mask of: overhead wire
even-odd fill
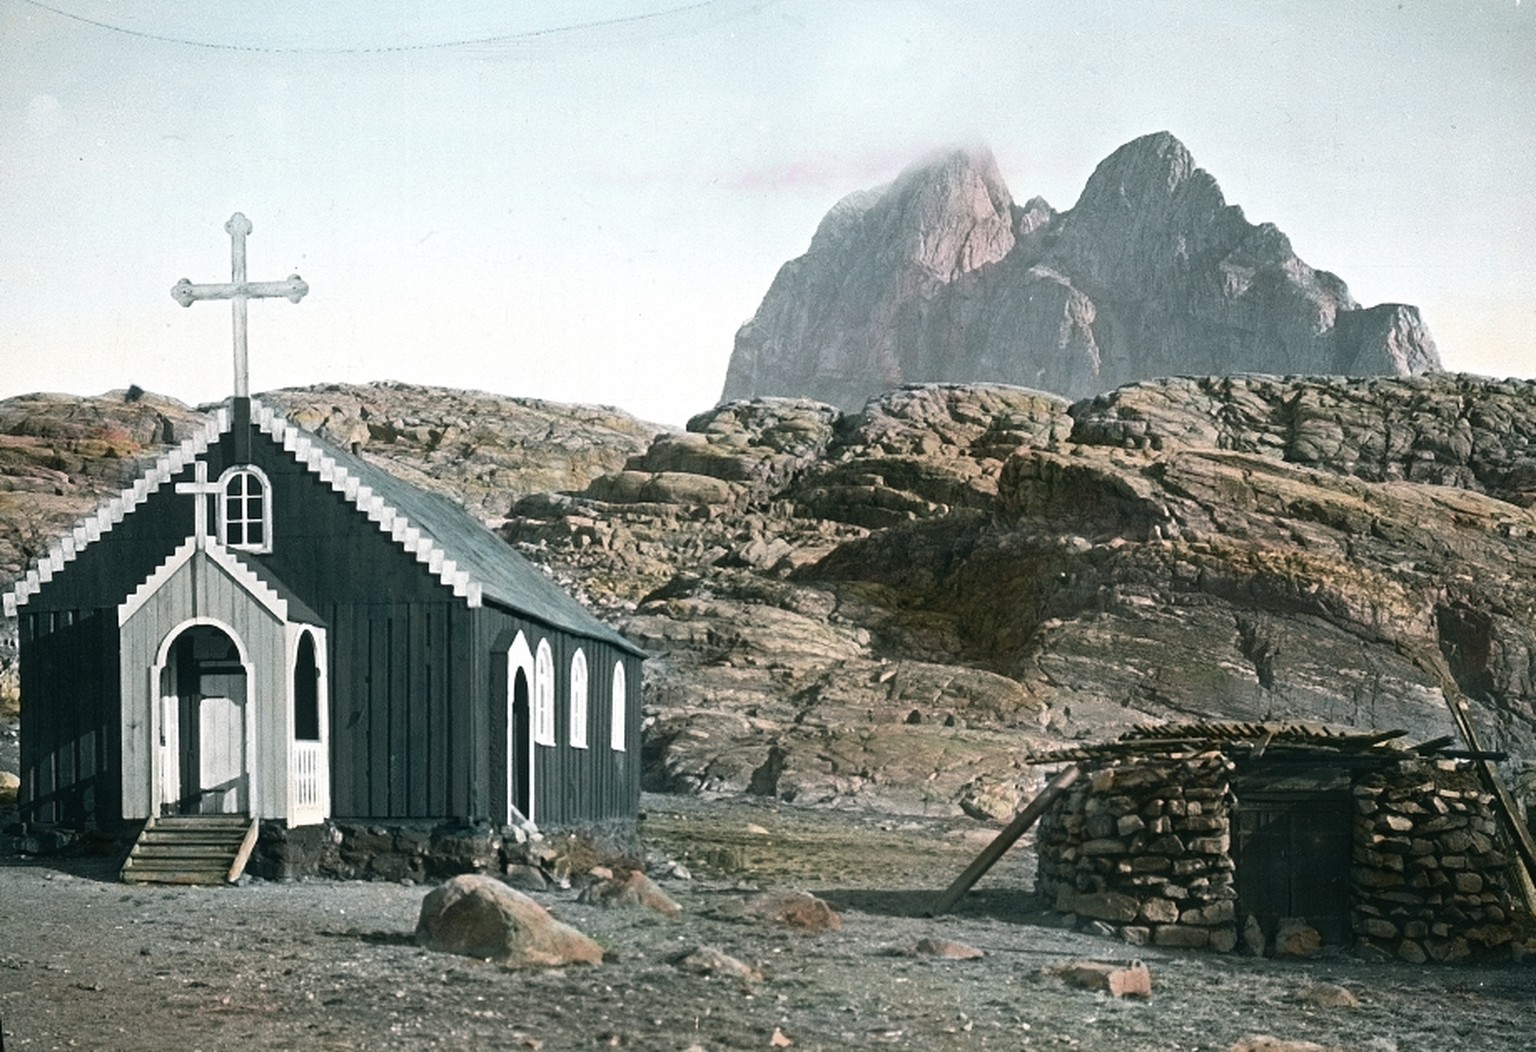
[[[88,17],[39,0],[18,0],[20,2],[55,15],[102,30],[162,43],[212,50],[272,54],[358,55],[429,51],[511,43],[523,40],[533,40],[565,34],[630,25],[706,9],[718,5],[722,0],[702,0],[629,15],[472,38],[416,44],[381,45],[368,47],[295,47],[228,43],[187,38],[141,30]]]

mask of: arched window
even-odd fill
[[[620,660],[615,662],[612,680],[610,745],[612,750],[621,752],[626,751],[627,695],[627,682],[624,662]]]
[[[271,552],[272,514],[269,483],[264,473],[254,466],[243,465],[225,471],[219,481],[221,491],[218,502],[218,534],[220,543],[229,548],[260,553]]]
[[[312,634],[306,631],[300,636],[294,672],[293,696],[294,700],[294,736],[297,741],[321,741],[319,675],[316,648]]]
[[[575,748],[586,749],[588,745],[588,669],[584,651],[578,648],[571,661],[569,693],[569,744]]]
[[[540,641],[535,656],[534,709],[534,727],[535,741],[541,745],[551,746],[556,745],[554,713],[554,669],[552,653],[548,639]]]

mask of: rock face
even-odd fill
[[[539,495],[520,502],[504,534],[595,605],[654,656],[647,666],[646,785],[655,790],[754,793],[807,802],[866,801],[893,810],[941,812],[1034,792],[1040,778],[1017,757],[1046,741],[1113,736],[1138,723],[1187,718],[1294,719],[1407,731],[1418,740],[1454,733],[1442,689],[1452,681],[1469,697],[1487,745],[1529,758],[1536,740],[1536,384],[1440,375],[1405,378],[1306,380],[1258,377],[1148,381],[1076,403],[1015,387],[940,385],[897,390],[846,416],[818,403],[773,398],[725,405],[690,421],[688,436],[664,436],[619,474],[640,481],[672,474],[666,494],[600,478],[583,494]]]
[[[1040,774],[1020,757],[1063,740],[1112,737],[1138,723],[1188,719],[1305,720],[1409,732],[1414,741],[1454,733],[1443,690],[1452,683],[1468,697],[1485,745],[1528,763],[1536,745],[1536,383],[1439,375],[1345,380],[1248,377],[1146,381],[1078,402],[1006,385],[934,385],[897,389],[851,414],[819,402],[771,397],[719,406],[642,448],[618,428],[583,431],[605,449],[606,472],[549,492],[512,476],[478,506],[515,502],[501,533],[646,650],[644,784],[660,791],[755,794],[808,803],[866,804],[900,812],[1002,816],[1040,787]],[[416,444],[369,439],[385,467],[419,472],[450,492],[467,469]],[[544,426],[579,428],[587,409]],[[313,393],[326,405],[342,405],[334,392]]]
[[[913,166],[887,188],[850,195],[827,214],[804,256],[784,264],[754,317],[737,334],[722,399],[811,395],[855,411],[871,396],[914,382],[993,382],[1017,384],[1079,398],[1149,377],[1196,374],[1410,375],[1441,368],[1433,341],[1413,306],[1359,307],[1340,278],[1307,266],[1273,224],[1251,225],[1173,135],[1158,132],[1126,144],[1098,166],[1073,209],[1059,214],[1040,198],[1016,205],[985,148],[956,152]]]

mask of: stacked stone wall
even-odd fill
[[[1037,835],[1038,891],[1059,911],[1139,945],[1234,950],[1238,938],[1232,820],[1236,804],[1231,787],[1232,761],[1222,754],[1209,754],[1186,760],[1132,758],[1100,764],[1042,815]],[[1353,777],[1354,817],[1351,880],[1351,923],[1357,950],[1414,962],[1455,962],[1504,957],[1533,934],[1520,909],[1512,851],[1475,772],[1465,763],[1426,760],[1409,755]]]
[[[1449,761],[1412,761],[1362,777],[1354,787],[1356,818],[1353,929],[1361,946],[1410,961],[1459,961],[1503,956],[1522,935],[1514,892],[1513,859],[1496,821],[1492,796],[1483,790],[1473,770]]]
[[[1054,902],[1056,910],[1106,924],[1130,943],[1177,947],[1208,947],[1227,952],[1236,945],[1234,869],[1230,852],[1232,801],[1229,779],[1232,763],[1218,755],[1182,761],[1123,761],[1100,767],[1072,788],[1043,818],[1037,837],[1039,868],[1037,890]]]

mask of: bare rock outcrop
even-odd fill
[[[810,395],[855,411],[870,397],[912,382],[1016,383],[1077,399],[1152,376],[1242,374],[1411,375],[1440,369],[1436,346],[1414,307],[1394,304],[1362,309],[1339,278],[1306,265],[1274,224],[1251,225],[1177,139],[1163,131],[1127,143],[1098,166],[1072,209],[1059,214],[1040,198],[1015,204],[989,151],[978,147],[919,162],[886,188],[853,194],[834,207],[817,231],[806,254],[783,265],[754,317],[737,334],[722,399]]]
[[[1310,720],[1354,727],[1401,728],[1422,739],[1451,733],[1442,670],[1471,698],[1485,739],[1522,757],[1536,749],[1536,515],[1536,384],[1437,374],[1407,378],[1287,379],[1260,376],[1147,381],[1075,403],[1022,388],[935,384],[898,390],[849,415],[786,399],[730,404],[693,419],[690,440],[660,439],[656,462],[740,486],[729,503],[612,501],[599,481],[584,493],[530,498],[519,505],[504,534],[589,598],[647,650],[646,785],[659,790],[761,794],[806,802],[862,801],[892,810],[1000,814],[1038,787],[1038,775],[1016,758],[1040,741],[1111,736],[1135,724],[1193,717]],[[677,461],[678,445],[760,449],[759,427],[783,429],[792,418],[805,454],[748,484],[740,464],[713,455]]]

